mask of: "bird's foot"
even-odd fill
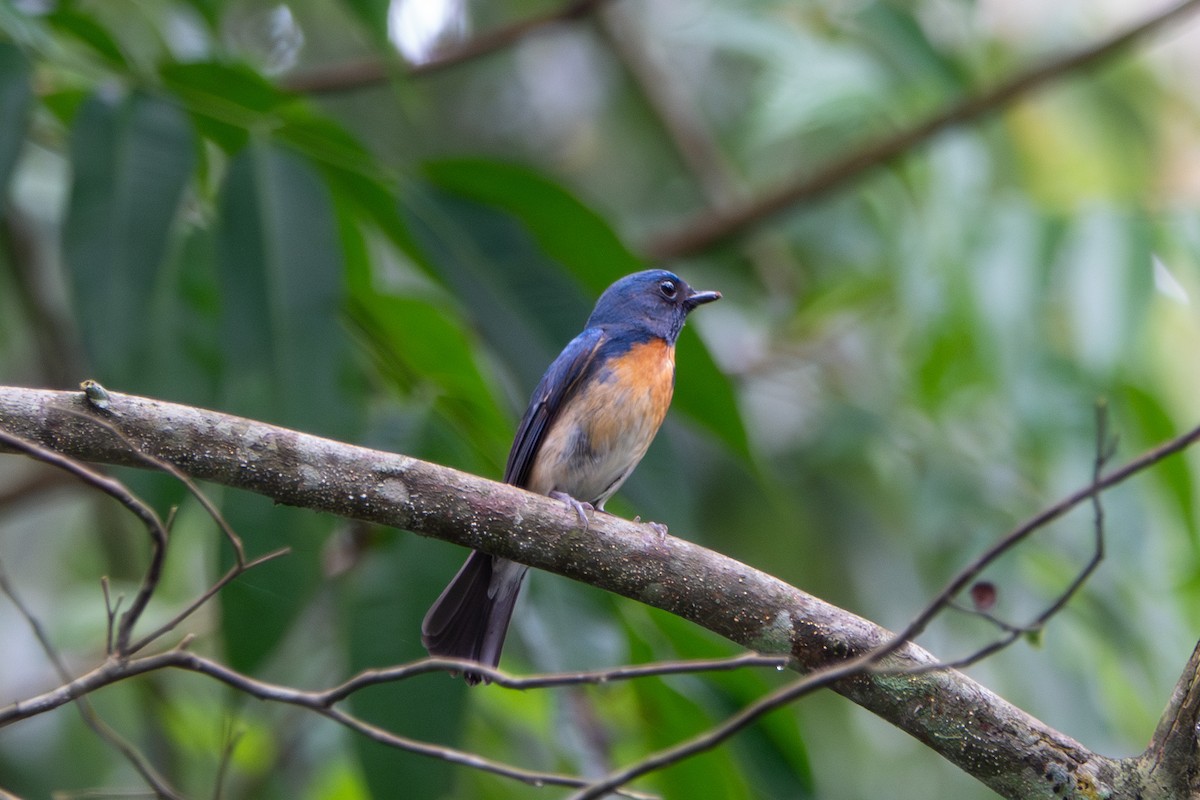
[[[648,525],[657,535],[660,540],[665,538],[668,533],[668,528],[666,524],[650,521],[643,524]],[[636,515],[633,521],[640,524],[642,523],[640,515]]]
[[[579,501],[564,492],[556,491],[551,491],[548,496],[553,499],[561,501],[576,512],[582,526],[586,531],[589,527],[589,521],[587,513],[596,510],[591,503]]]

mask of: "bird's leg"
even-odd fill
[[[559,500],[575,511],[585,531],[589,528],[589,521],[587,516],[587,512],[596,510],[591,503],[579,501],[565,492],[554,490],[547,495],[552,499]]]

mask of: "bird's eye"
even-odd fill
[[[670,280],[665,280],[660,283],[659,288],[663,296],[668,299],[673,299],[677,293],[677,287],[675,282]]]

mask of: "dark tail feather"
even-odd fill
[[[470,659],[494,667],[498,664],[506,633],[527,567],[473,550],[463,566],[431,607],[422,623],[422,641],[432,656]],[[472,685],[479,683],[484,676],[469,671],[464,673],[465,680]]]

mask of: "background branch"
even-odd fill
[[[288,90],[311,94],[344,92],[383,84],[399,74],[411,77],[423,76],[491,54],[514,44],[522,38],[556,24],[586,17],[607,0],[574,0],[561,7],[476,36],[462,43],[444,49],[419,64],[407,64],[398,59],[373,58],[307,70],[284,78],[280,83]]]
[[[871,169],[899,157],[948,128],[973,121],[1000,110],[1051,82],[1099,64],[1123,52],[1141,39],[1157,32],[1200,7],[1200,0],[1184,0],[1151,15],[1145,20],[1098,43],[1031,69],[992,89],[953,105],[910,127],[874,144],[863,147],[810,175],[804,175],[739,207],[720,209],[699,216],[675,230],[655,237],[644,246],[643,251],[648,260],[662,261],[695,255],[766,221],[796,205],[837,189]]]

